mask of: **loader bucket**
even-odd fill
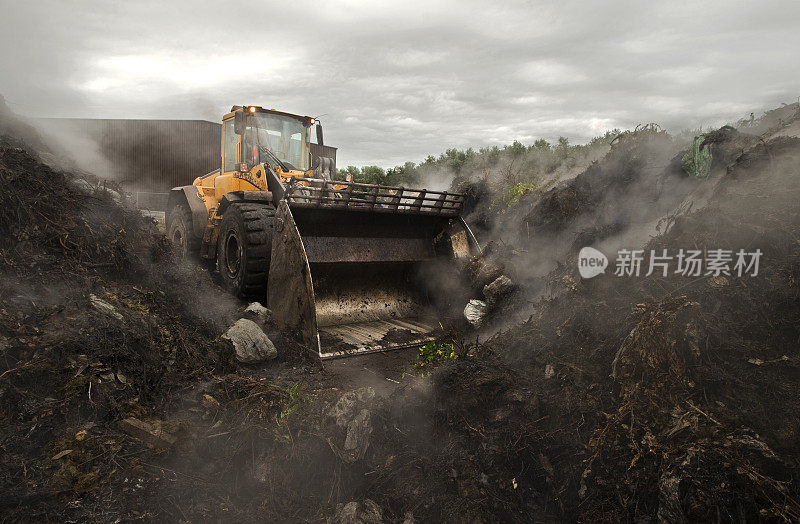
[[[298,336],[313,352],[323,359],[416,346],[433,339],[433,330],[439,325],[430,284],[426,279],[438,272],[457,273],[461,265],[478,252],[477,242],[460,215],[462,195],[339,182],[335,188],[330,181],[304,179],[313,186],[289,186],[277,209],[268,284],[268,304],[279,327]]]

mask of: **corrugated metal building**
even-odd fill
[[[83,168],[100,176],[107,176],[120,180],[129,191],[141,193],[166,193],[173,187],[191,184],[196,177],[219,168],[221,149],[220,138],[221,124],[202,120],[145,120],[123,119],[38,119],[37,126],[47,138],[57,141],[65,150],[73,152]],[[311,153],[314,158],[322,156],[336,160],[336,147],[311,144]]]

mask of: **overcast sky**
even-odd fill
[[[14,111],[35,116],[121,118],[167,118],[216,120],[234,104],[255,104],[313,116],[323,115],[326,142],[339,147],[339,164],[376,164],[388,167],[408,160],[417,161],[450,147],[480,146],[563,136],[580,143],[611,128],[630,128],[640,123],[657,122],[672,130],[718,125],[795,100],[800,96],[800,1],[609,2],[601,1],[514,2],[386,1],[158,1],[0,0],[0,90]]]

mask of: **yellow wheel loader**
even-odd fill
[[[322,145],[322,128],[314,118],[251,106],[235,106],[222,119],[220,168],[194,180],[192,185],[172,189],[169,196],[166,222],[168,235],[181,255],[203,259],[217,268],[221,280],[231,292],[243,298],[265,301],[280,329],[297,336],[322,359],[418,345],[432,339],[437,320],[437,296],[443,295],[464,262],[480,252],[476,241],[461,215],[464,198],[460,194],[332,180],[333,174],[312,166],[330,166],[329,159],[311,159],[310,130],[316,125],[317,143]]]

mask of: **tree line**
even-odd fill
[[[493,146],[476,149],[470,148],[463,150],[451,148],[436,156],[430,155],[421,163],[408,162],[388,169],[373,165],[359,167],[351,165],[337,171],[335,178],[343,181],[347,175],[352,175],[354,182],[395,186],[413,187],[425,180],[432,174],[447,174],[452,177],[467,176],[495,171],[506,171],[515,178],[526,172],[531,180],[541,174],[553,172],[557,167],[573,160],[579,161],[598,149],[607,148],[611,140],[619,134],[620,130],[611,130],[585,144],[577,145],[570,144],[566,137],[559,137],[555,143],[551,143],[544,139],[539,139],[528,145],[516,140],[511,144],[501,147]],[[512,182],[518,184],[519,179]]]

